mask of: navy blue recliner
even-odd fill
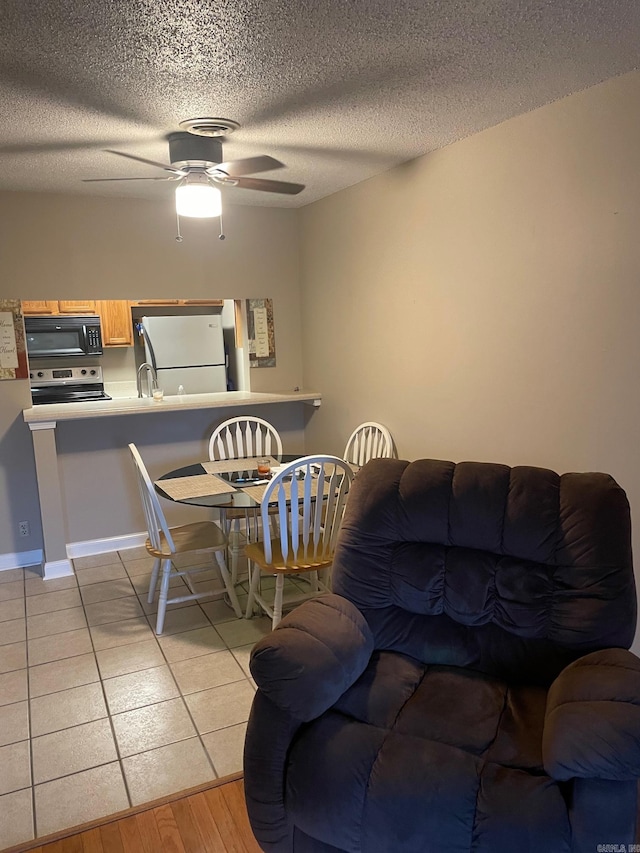
[[[636,627],[636,597],[631,555],[629,507],[624,492],[608,474],[557,474],[546,469],[481,463],[375,459],[354,479],[333,570],[333,593],[300,606],[254,648],[250,666],[258,686],[247,731],[245,750],[245,789],[251,826],[263,851],[277,853],[595,853],[598,844],[629,844],[635,841],[637,780],[640,776],[640,660],[628,651]]]

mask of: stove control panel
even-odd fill
[[[40,369],[30,371],[30,383],[32,387],[76,385],[86,383],[102,383],[102,370],[100,366],[73,367]]]

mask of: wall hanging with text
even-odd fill
[[[0,300],[0,380],[11,379],[26,379],[28,375],[28,366],[24,333],[24,326],[22,317],[20,300],[7,300]]]
[[[276,367],[275,337],[272,299],[246,299],[247,317],[247,331],[249,346],[249,362],[251,368],[268,367]]]

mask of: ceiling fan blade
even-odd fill
[[[135,181],[139,180],[158,181],[172,181],[179,180],[179,175],[174,177],[124,177],[116,178],[94,179],[81,179],[85,182],[94,182],[117,181]]]
[[[241,176],[281,168],[284,164],[272,157],[266,155],[247,158],[239,159],[218,164],[213,168],[221,170],[231,177]]]
[[[270,192],[295,195],[305,189],[305,185],[288,182],[276,181],[254,178],[241,177],[234,180],[234,186],[242,188]]]
[[[122,152],[112,149],[104,149],[106,152],[115,154],[139,162],[166,170],[182,176],[186,173],[168,164],[165,164],[139,157],[128,153]]]

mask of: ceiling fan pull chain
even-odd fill
[[[178,213],[176,211],[176,217],[177,231],[176,242],[182,243],[183,239],[183,238],[180,232],[180,218]]]
[[[220,227],[219,241],[220,240],[224,240],[227,238],[226,237],[223,231],[223,215],[221,210],[219,217]]]

